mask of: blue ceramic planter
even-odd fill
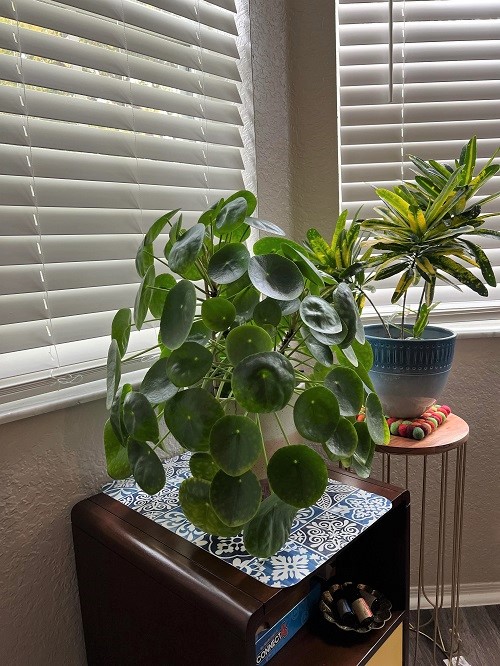
[[[386,415],[401,418],[413,418],[419,416],[439,398],[445,386],[452,363],[456,338],[456,334],[450,330],[434,326],[427,326],[421,339],[408,339],[388,338],[384,327],[380,324],[365,326],[365,334],[373,349],[374,361],[370,374],[376,391],[382,402]],[[398,332],[395,328],[393,335],[397,336]]]

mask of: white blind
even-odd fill
[[[137,284],[134,259],[142,234],[166,209],[183,208],[188,227],[213,202],[243,187],[238,81],[238,56],[234,0],[81,0],[58,2],[47,0],[0,0],[0,397],[36,382],[54,384],[54,377],[64,383],[103,363],[109,342],[110,323],[116,309],[133,305]],[[131,350],[155,343],[156,330],[132,332]],[[158,238],[160,254],[167,238]]]
[[[407,154],[414,154],[422,158],[450,162],[459,156],[461,147],[475,134],[478,138],[478,167],[482,167],[500,143],[500,0],[395,0],[392,4],[392,68],[390,55],[391,33],[391,2],[339,0],[342,191],[343,204],[353,213],[364,203],[361,217],[370,217],[377,202],[372,185],[390,187],[413,176]],[[448,285],[436,287],[436,301],[440,302],[441,317],[450,322],[468,319],[488,319],[496,316],[500,307],[500,287],[489,289],[490,296],[486,300],[465,287],[461,293]],[[499,281],[500,277],[500,239],[489,238],[478,242],[486,249]],[[397,280],[396,276],[378,288],[373,301],[379,305],[387,305]],[[482,191],[487,195],[500,190],[500,176],[495,176]],[[500,217],[489,220],[485,226],[500,230]],[[484,212],[499,210],[500,202],[492,201]],[[420,295],[420,288],[409,291],[413,304]],[[392,102],[390,98],[391,79],[393,83]]]

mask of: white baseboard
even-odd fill
[[[460,606],[464,607],[494,605],[500,604],[500,582],[493,582],[491,583],[476,583],[462,584],[460,588]],[[445,586],[443,604],[445,608],[449,608],[451,604],[451,585]],[[410,590],[410,608],[414,611],[417,607],[417,588],[413,586]],[[435,593],[431,592],[430,585],[426,590],[430,599],[434,600]],[[424,598],[421,603],[421,608],[430,608],[429,604]]]

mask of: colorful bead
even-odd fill
[[[393,435],[420,440],[430,434],[446,421],[452,410],[446,405],[433,405],[419,417],[412,420],[406,419],[398,419],[394,417],[386,418],[391,435]],[[364,420],[364,414],[362,419],[358,416],[358,420]]]
[[[412,434],[413,438],[417,440],[422,440],[425,436],[426,433],[424,431],[421,427],[415,427]]]

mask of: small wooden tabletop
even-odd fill
[[[379,452],[397,455],[421,455],[440,454],[453,449],[467,442],[469,434],[469,426],[465,421],[455,414],[450,414],[446,422],[437,428],[434,432],[420,440],[411,439],[398,436],[391,436],[390,443],[384,446],[377,446],[376,449]]]

